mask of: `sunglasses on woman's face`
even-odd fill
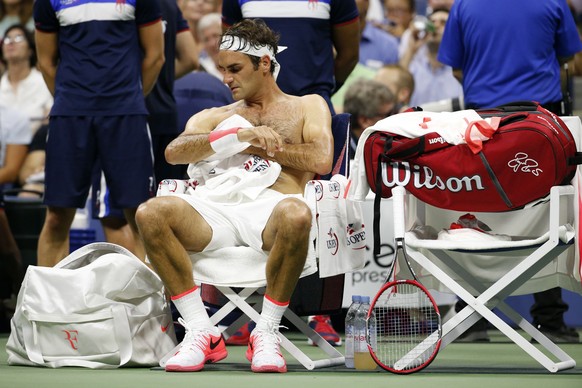
[[[15,35],[11,37],[8,36],[4,37],[3,42],[3,44],[7,44],[18,43],[23,42],[25,39],[24,35]]]

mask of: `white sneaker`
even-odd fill
[[[274,372],[283,373],[287,372],[286,362],[281,353],[279,345],[281,341],[278,335],[278,328],[272,327],[267,330],[261,330],[256,327],[250,335],[249,344],[246,353],[246,357],[251,363],[251,370],[254,372]]]
[[[183,320],[179,317],[179,322],[185,327],[186,333],[178,352],[166,362],[165,370],[169,372],[192,372],[202,370],[206,362],[217,362],[227,357],[228,354],[223,337],[216,328],[211,329],[195,330],[188,328]]]

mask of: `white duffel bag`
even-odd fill
[[[17,301],[16,311],[11,321],[11,333],[7,343],[8,364],[52,367],[73,366],[93,368],[116,368],[122,366],[157,366],[160,359],[177,345],[170,309],[165,297],[161,278],[124,247],[108,243],[92,243],[75,251],[53,268],[32,266],[28,267]]]

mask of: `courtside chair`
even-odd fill
[[[393,200],[404,204],[407,252],[421,281],[427,288],[452,293],[467,303],[468,305],[444,323],[442,346],[446,347],[482,317],[551,373],[576,367],[575,360],[503,301],[510,295],[530,294],[558,286],[582,294],[581,280],[579,227],[580,204],[581,204],[581,184],[580,167],[570,185],[552,187],[549,197],[526,206],[524,209],[500,213],[479,213],[468,210],[465,213],[436,208],[420,201],[401,187],[393,189]],[[510,241],[455,241],[422,238],[418,232],[429,225],[437,230],[449,228],[450,224],[469,211],[492,229],[492,233],[517,236]],[[582,126],[578,117],[565,117],[564,120],[576,139],[578,151],[581,149]],[[523,331],[517,331],[498,315],[501,313]]]

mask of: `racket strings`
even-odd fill
[[[383,294],[376,302],[374,309],[376,324],[375,347],[376,358],[386,366],[398,370],[406,370],[418,368],[431,359],[438,347],[440,315],[434,307],[430,299],[423,290],[413,284],[407,283],[400,283],[386,289]]]

